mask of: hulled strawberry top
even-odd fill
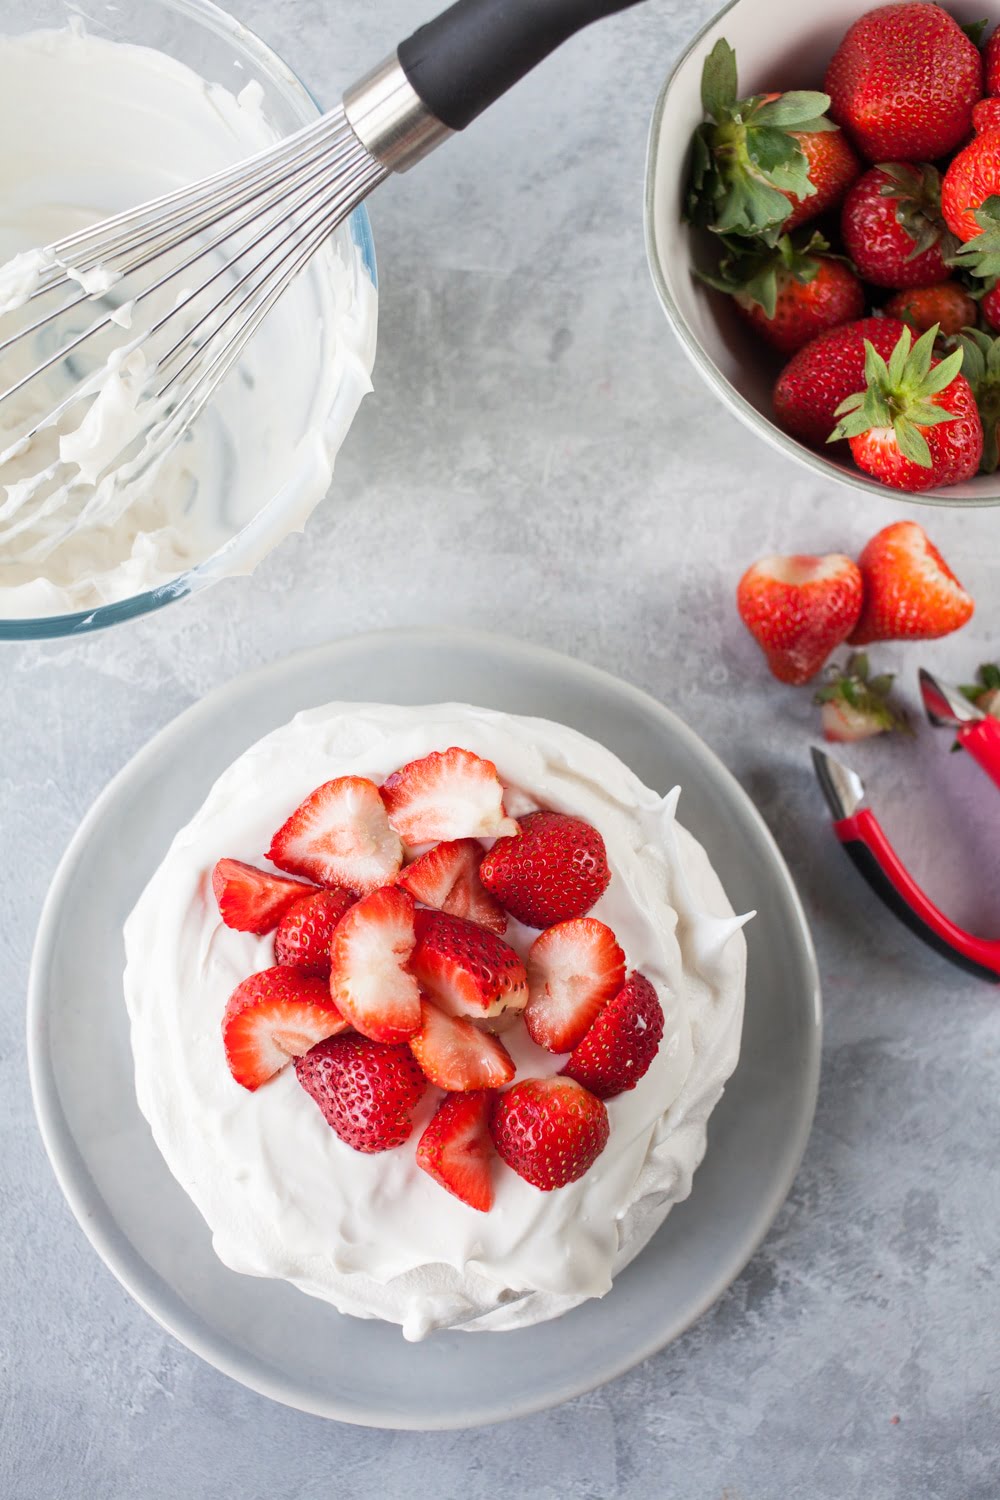
[[[743,950],[716,878],[663,799],[643,786],[609,751],[562,726],[453,706],[424,709],[337,705],[297,718],[236,761],[170,852],[126,928],[138,1096],[168,1163],[210,1223],[217,1253],[236,1269],[286,1277],[349,1311],[363,1311],[424,1328],[496,1311],[500,1291],[537,1299],[509,1319],[531,1321],[555,1299],[602,1294],[647,1202],[659,1217],[688,1181],[702,1149],[697,1134],[737,1054],[743,978]],[[675,1143],[662,1121],[674,1105],[688,1122]]]

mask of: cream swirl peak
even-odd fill
[[[178,836],[127,922],[125,992],[131,1019],[138,1099],[165,1160],[208,1222],[219,1258],[238,1272],[283,1278],[348,1313],[397,1321],[411,1339],[443,1326],[490,1330],[525,1326],[607,1292],[617,1271],[640,1250],[674,1203],[686,1196],[705,1147],[706,1121],[739,1057],[746,951],[736,918],[703,850],[676,821],[677,791],[663,799],[647,788],[609,751],[566,726],[458,705],[423,707],[333,704],[304,713],[251,748],[220,777],[199,812]],[[505,788],[506,811],[515,818],[538,808],[573,814],[592,824],[603,837],[612,879],[591,913],[612,928],[628,958],[654,985],[665,1015],[664,1037],[649,1070],[634,1089],[608,1100],[609,1143],[587,1173],[557,1191],[543,1192],[505,1168],[496,1174],[494,1207],[487,1215],[472,1211],[416,1168],[414,1144],[440,1098],[425,1098],[416,1112],[414,1137],[403,1146],[374,1156],[356,1153],[331,1130],[289,1067],[251,1095],[230,1077],[219,1034],[228,996],[247,974],[273,964],[273,940],[223,927],[211,891],[211,871],[220,854],[258,864],[275,830],[315,787],[336,776],[362,776],[380,782],[401,765],[454,744],[494,761]],[[502,1034],[520,1078],[557,1072],[565,1060],[540,1049],[519,1025]],[[512,922],[506,939],[523,957],[536,933]]]

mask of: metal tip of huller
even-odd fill
[[[924,706],[929,721],[934,728],[960,728],[965,725],[978,722],[985,717],[983,712],[960,692],[946,684],[942,683],[924,668],[919,668],[919,683]]]
[[[814,768],[822,791],[835,820],[840,821],[853,815],[865,800],[865,791],[863,783],[857,773],[834,758],[817,746],[812,746],[811,751]]]

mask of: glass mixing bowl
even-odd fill
[[[335,334],[322,310],[331,307],[333,255],[347,268],[352,323],[351,342],[369,371],[374,357],[377,314],[377,278],[374,246],[368,217],[363,205],[336,231],[322,252],[315,256],[290,293],[322,331],[302,353],[301,408],[293,411],[294,435],[279,482],[262,494],[251,517],[240,516],[229,539],[209,556],[158,587],[88,609],[42,617],[0,619],[0,640],[49,638],[101,628],[155,610],[223,576],[247,572],[290,531],[300,528],[311,505],[303,497],[303,476],[295,469],[309,443],[310,429],[318,429],[335,450],[347,430],[359,400],[358,380],[342,380],[319,411],[304,392],[322,389],[323,382],[312,377],[333,357]],[[279,134],[287,135],[314,121],[321,111],[318,103],[286,64],[248,29],[208,0],[89,0],[85,28],[93,36],[150,47],[164,53],[235,95],[253,81],[260,87],[265,116]],[[6,0],[1,30],[7,35],[64,27],[79,13],[69,0]],[[212,477],[213,499],[225,513],[227,469],[224,464]],[[259,403],[262,421],[275,393],[264,384],[249,393],[248,401]],[[19,120],[11,140],[31,123]],[[282,316],[280,307],[267,322]]]

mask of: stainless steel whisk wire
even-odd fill
[[[79,290],[0,340],[0,360],[67,320],[114,287],[129,313],[116,306],[64,340],[0,392],[0,425],[16,397],[119,325],[125,337],[112,357],[118,367],[139,350],[144,382],[141,399],[148,418],[137,454],[135,434],[101,472],[130,482],[165,455],[202,412],[279,299],[337,227],[390,173],[405,171],[470,121],[564,39],[594,19],[634,4],[634,0],[460,0],[345,94],[343,104],[277,145],[195,183],[86,228],[48,247],[40,274],[24,304],[29,308],[76,285]],[[10,485],[0,508],[0,548],[27,531],[42,531],[26,555],[41,558],[80,527],[114,519],[129,503],[125,488],[113,482],[96,485],[94,495],[52,527],[79,476],[58,480],[61,458],[40,473],[34,486]],[[82,404],[96,398],[111,366],[107,361],[44,414],[32,417],[0,456],[0,466]],[[170,305],[132,333],[137,310],[179,288]],[[101,292],[87,292],[87,278],[97,276]]]

